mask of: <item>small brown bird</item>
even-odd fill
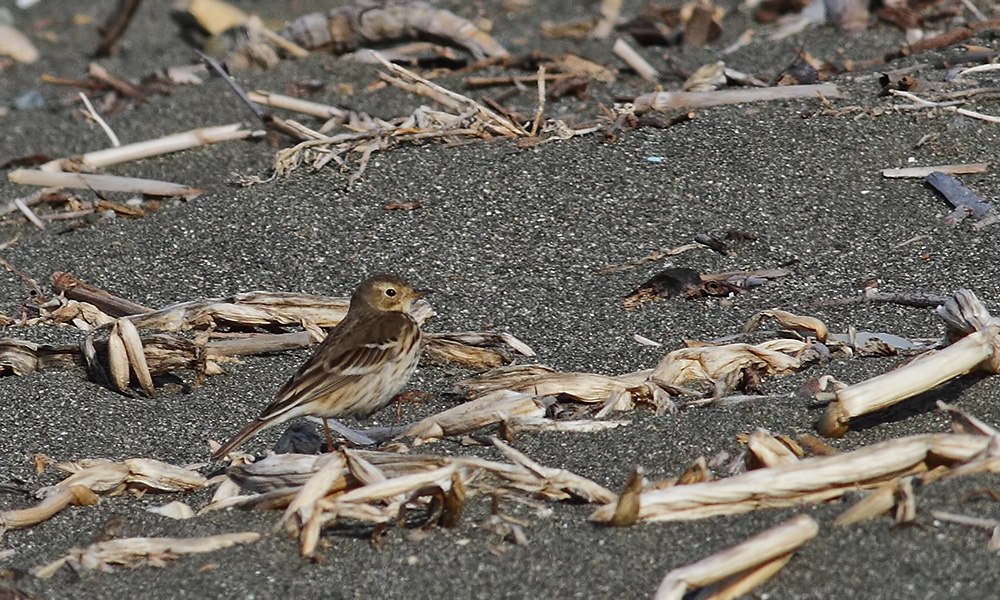
[[[411,312],[414,302],[427,293],[413,289],[408,283],[397,277],[381,275],[362,282],[352,296],[348,312],[343,321],[333,328],[311,357],[281,389],[273,402],[266,407],[259,417],[213,454],[213,461],[222,458],[259,431],[300,416],[315,415],[324,419],[349,416],[366,416],[384,407],[404,386],[416,368],[421,350],[421,331]]]

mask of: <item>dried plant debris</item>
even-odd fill
[[[53,576],[66,566],[74,570],[88,569],[109,570],[112,565],[121,565],[130,568],[145,566],[162,567],[168,562],[186,554],[202,554],[237,545],[257,542],[262,534],[255,532],[241,532],[215,535],[197,538],[124,538],[95,543],[83,549],[73,548],[68,555],[34,570],[36,577],[44,579]]]
[[[655,368],[613,377],[589,373],[564,373],[540,366],[510,366],[490,371],[458,383],[470,398],[481,398],[489,394],[505,390],[544,397],[549,396],[587,403],[602,403],[601,416],[611,411],[631,410],[637,402],[651,404],[658,413],[676,411],[672,396],[701,397],[704,393],[686,386],[692,385],[707,386],[710,397],[720,397],[735,390],[746,391],[755,387],[764,376],[783,375],[802,369],[823,354],[813,349],[813,344],[800,340],[776,339],[754,345],[742,343],[684,348],[668,353]]]
[[[466,50],[477,60],[505,57],[510,55],[503,46],[469,20],[426,2],[411,0],[391,0],[387,2],[360,1],[351,5],[334,8],[325,13],[319,12],[300,16],[276,33],[271,31],[241,11],[216,0],[194,0],[174,11],[173,18],[190,32],[195,29],[214,37],[205,42],[206,48],[236,70],[252,67],[272,68],[277,65],[280,54],[300,56],[309,51],[322,51],[344,54],[363,48],[372,48],[421,39],[440,41]]]
[[[958,340],[942,350],[929,352],[920,356],[897,369],[868,380],[837,391],[835,402],[831,403],[817,427],[820,433],[828,437],[840,437],[845,434],[852,418],[880,410],[932,389],[950,380],[974,371],[994,374],[1000,371],[1000,360],[997,356],[997,349],[1000,345],[1000,320],[994,319],[971,291],[959,290],[953,298],[937,309],[948,326],[951,337]]]
[[[835,98],[844,95],[834,84],[824,83],[822,84],[781,86],[777,87],[728,90],[719,90],[707,92],[656,92],[640,95],[632,103],[635,114],[642,114],[652,111],[665,111],[707,107],[731,104],[739,104],[751,102],[816,98]]]
[[[220,364],[240,355],[279,351],[308,346],[325,337],[321,328],[335,327],[347,313],[349,298],[286,293],[252,292],[224,298],[178,303],[153,312],[79,281],[64,272],[53,273],[52,286],[61,295],[29,307],[38,315],[16,322],[22,326],[70,324],[88,333],[81,343],[57,348],[13,339],[0,340],[0,373],[24,375],[40,369],[84,365],[93,380],[126,393],[134,381],[149,397],[155,394],[153,377],[181,369],[191,369],[201,376],[222,373]],[[513,353],[534,357],[532,349],[509,333],[475,332],[427,332],[424,337],[427,358],[483,370],[510,363]],[[421,325],[435,315],[430,305],[421,299],[413,311]],[[284,326],[302,326],[303,332],[281,333],[254,332],[255,328],[273,328]],[[126,316],[114,318],[100,308]],[[75,296],[89,301],[73,300],[65,296]]]
[[[959,473],[962,466],[975,465],[979,471],[1000,469],[992,452],[993,439],[979,435],[936,434],[921,434],[893,440],[852,451],[829,456],[819,456],[752,471],[726,478],[688,485],[644,490],[640,495],[638,521],[681,521],[744,513],[750,511],[826,501],[860,489],[878,487],[902,477],[928,472],[940,467]],[[616,503],[611,503],[600,508],[591,515],[591,519],[600,523],[611,523],[616,510]],[[982,463],[981,456],[993,456],[992,463]]]
[[[664,578],[653,596],[654,600],[682,600],[690,590],[701,589],[699,597],[723,598],[734,598],[743,596],[778,572],[788,561],[794,551],[817,535],[820,525],[809,515],[801,515],[782,524],[762,532],[730,548],[692,564],[672,570]]]
[[[218,500],[201,510],[206,512],[234,506],[284,509],[284,514],[280,522],[298,532],[303,556],[313,555],[322,527],[347,519],[383,524],[404,522],[407,514],[422,513],[425,526],[454,526],[460,518],[466,501],[483,494],[497,499],[522,496],[559,501],[612,502],[616,495],[594,482],[566,471],[542,466],[494,437],[491,442],[511,462],[499,462],[467,457],[424,456],[371,451],[343,450],[319,457],[296,455],[274,455],[255,463],[233,466],[227,474],[247,494]]]
[[[696,298],[708,296],[729,296],[763,284],[766,280],[789,275],[791,271],[784,269],[769,269],[708,274],[702,274],[693,269],[681,267],[671,267],[662,271],[642,284],[624,300],[623,305],[626,310],[632,310],[644,303],[651,301],[669,299],[677,297]]]
[[[468,97],[448,90],[429,81],[404,68],[389,62],[379,55],[373,54],[390,73],[381,75],[383,80],[402,89],[430,98],[453,113],[421,106],[408,117],[390,122],[375,120],[363,126],[360,131],[329,136],[316,133],[313,138],[278,152],[274,167],[276,176],[285,176],[304,164],[315,171],[333,162],[344,168],[348,166],[347,156],[358,155],[357,169],[348,179],[349,186],[362,175],[373,152],[384,151],[401,143],[431,140],[483,139],[499,137],[519,138],[533,135],[517,123]],[[572,138],[573,132],[554,131],[554,136],[567,135]]]
[[[119,463],[102,459],[89,459],[68,463],[59,463],[45,457],[36,457],[41,465],[50,464],[53,468],[71,475],[58,484],[40,489],[35,494],[43,500],[34,507],[0,511],[0,530],[27,528],[50,518],[71,504],[81,506],[93,505],[98,502],[98,494],[120,495],[127,492],[142,494],[148,492],[184,492],[203,488],[208,481],[194,470],[180,467],[152,459],[130,459]]]
[[[725,13],[722,7],[714,6],[708,1],[687,2],[680,6],[650,3],[641,14],[624,24],[623,29],[642,45],[671,46],[682,44],[695,47],[700,47],[717,38],[723,31],[721,20]]]

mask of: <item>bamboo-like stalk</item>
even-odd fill
[[[826,437],[839,437],[846,433],[850,419],[883,409],[936,387],[954,378],[980,368],[996,373],[1000,354],[1000,321],[975,332],[942,350],[926,354],[902,367],[836,392],[837,400],[830,405],[817,427],[819,432]]]
[[[247,94],[249,99],[259,104],[288,110],[326,119],[333,118],[347,118],[349,112],[336,107],[272,92],[262,91],[254,91]]]
[[[816,536],[819,529],[818,523],[809,515],[801,515],[782,524],[760,533],[728,549],[689,565],[675,569],[666,575],[653,596],[654,600],[681,600],[690,589],[697,589],[766,564],[791,553]]]
[[[954,463],[968,460],[989,448],[990,439],[984,436],[945,434],[924,434],[889,441],[847,453],[809,458],[792,464],[750,471],[733,477],[701,483],[646,491],[641,495],[639,519],[651,521],[674,521],[693,520],[722,515],[738,514],[765,508],[775,508],[836,498],[850,491],[881,485],[887,481],[928,470],[927,459],[932,456],[936,462]],[[599,507],[591,516],[591,520],[603,523],[610,522],[615,513],[615,504]]]
[[[613,47],[614,54],[620,58],[630,67],[634,70],[644,79],[652,83],[657,83],[659,79],[659,75],[656,69],[629,44],[624,39],[618,38]]]
[[[13,183],[48,187],[53,186],[76,189],[87,189],[99,191],[115,191],[137,193],[156,196],[179,197],[192,197],[202,194],[203,190],[171,182],[119,176],[22,169],[17,169],[8,173],[8,179]]]
[[[753,102],[822,97],[840,97],[843,93],[833,84],[818,84],[730,90],[722,90],[711,92],[661,92],[644,94],[636,98],[633,102],[635,114],[641,114],[652,111],[666,111],[679,109],[696,108]]]
[[[39,167],[40,170],[52,172],[76,170],[80,167],[97,168],[174,152],[219,142],[246,138],[254,133],[249,130],[241,129],[241,125],[237,123],[228,125],[199,128],[154,139],[86,153],[77,157],[53,160]]]

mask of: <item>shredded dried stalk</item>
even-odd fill
[[[983,436],[947,434],[923,434],[889,441],[842,454],[809,458],[791,464],[756,470],[728,478],[702,483],[643,492],[640,497],[639,520],[658,521],[680,521],[706,518],[831,499],[860,488],[875,487],[900,477],[926,471],[928,462],[958,464],[972,459],[989,447],[990,439]],[[609,504],[598,509],[590,516],[593,521],[609,523],[615,512],[615,504]]]
[[[654,600],[681,600],[689,590],[701,588],[761,566],[790,554],[817,535],[819,528],[816,520],[807,515],[801,515],[782,524],[760,533],[730,548],[690,565],[673,570],[666,575],[653,596]],[[768,570],[769,576],[779,569]],[[737,597],[728,594],[723,597]],[[743,593],[750,591],[743,588]],[[754,585],[761,583],[755,580]]]
[[[836,401],[830,405],[818,426],[819,432],[828,437],[840,437],[845,433],[852,418],[888,407],[936,387],[954,378],[978,369],[993,374],[1000,371],[1000,320],[992,318],[974,294],[967,290],[959,290],[953,299],[943,305],[939,311],[942,317],[954,319],[960,317],[948,317],[950,307],[971,319],[969,323],[958,324],[964,332],[975,331],[944,349],[924,354],[900,368],[836,392]]]
[[[149,459],[130,459],[123,462],[116,462],[100,459],[91,459],[70,463],[54,463],[52,467],[71,475],[56,485],[39,489],[36,495],[43,499],[37,506],[0,512],[0,530],[30,527],[53,516],[71,504],[83,506],[96,504],[100,493],[121,493],[127,490],[166,492],[190,491],[204,487],[207,483],[204,477],[192,470]]]
[[[134,568],[144,565],[159,567],[181,555],[206,553],[236,545],[256,542],[262,535],[256,532],[241,532],[216,535],[197,538],[123,538],[93,544],[84,549],[72,548],[69,554],[47,565],[41,566],[34,571],[36,577],[43,579],[50,578],[66,565],[78,568],[108,570],[111,565],[123,565],[130,568]]]
[[[204,508],[203,512],[236,505],[271,509],[284,508],[280,524],[293,521],[300,527],[301,554],[308,556],[314,552],[320,531],[324,525],[343,519],[353,519],[376,523],[388,523],[396,520],[404,508],[429,508],[436,498],[444,503],[444,511],[440,516],[442,526],[454,526],[467,499],[479,495],[545,498],[553,500],[581,499],[588,502],[612,502],[616,497],[613,493],[592,481],[564,470],[544,467],[494,437],[493,443],[512,462],[504,463],[468,457],[424,456],[371,451],[343,450],[326,456],[273,455],[255,463],[229,468],[229,476],[241,487],[255,495],[221,499]]]

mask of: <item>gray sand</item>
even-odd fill
[[[166,201],[162,210],[141,220],[111,219],[68,234],[9,223],[0,239],[20,238],[2,257],[44,284],[57,269],[149,306],[258,289],[342,295],[367,275],[390,270],[434,291],[435,331],[494,328],[518,335],[552,368],[614,374],[654,366],[665,350],[638,345],[634,333],[677,349],[683,339],[709,339],[733,333],[757,310],[779,307],[821,317],[834,332],[854,327],[914,337],[938,337],[944,330],[932,311],[888,305],[806,306],[812,302],[856,294],[860,281],[877,275],[885,291],[947,293],[968,286],[993,310],[1000,290],[995,227],[976,232],[941,224],[947,205],[918,180],[883,180],[881,168],[993,160],[997,126],[960,117],[901,114],[802,118],[820,107],[812,100],[714,108],[671,130],[642,129],[608,146],[598,134],[523,151],[507,142],[401,148],[374,157],[365,176],[348,191],[344,175],[330,168],[244,189],[234,185],[234,174],[268,176],[274,150],[265,143],[228,143],[109,168],[107,172],[181,182],[209,190],[193,202]],[[350,524],[325,530],[319,560],[301,559],[295,539],[273,534],[254,544],[181,559],[165,568],[60,574],[43,582],[26,571],[90,543],[113,517],[121,520],[120,536],[193,536],[241,530],[270,531],[277,513],[228,512],[177,522],[143,511],[175,497],[105,498],[94,508],[71,508],[39,527],[6,533],[0,547],[17,553],[0,563],[15,579],[2,583],[46,598],[143,597],[642,598],[650,595],[663,575],[804,511],[820,520],[822,532],[756,595],[786,598],[868,597],[895,598],[987,597],[998,588],[997,556],[986,549],[988,532],[932,522],[933,508],[997,519],[998,503],[981,499],[960,504],[969,492],[998,485],[996,475],[940,482],[917,490],[919,526],[895,528],[888,518],[840,529],[830,523],[851,501],[694,522],[605,529],[587,522],[591,506],[554,504],[550,515],[504,507],[529,522],[525,547],[502,542],[481,525],[490,501],[477,498],[459,527],[412,541],[407,531],[391,530],[381,550],[367,543],[370,527]],[[0,479],[22,478],[30,487],[58,480],[34,475],[29,456],[39,452],[61,459],[151,457],[179,464],[206,460],[208,439],[224,440],[254,416],[309,352],[249,358],[184,394],[175,386],[153,399],[124,397],[87,381],[81,369],[0,379]],[[791,396],[724,408],[705,408],[657,418],[645,407],[627,415],[631,426],[602,433],[524,435],[514,445],[544,465],[569,469],[618,491],[633,465],[644,465],[650,480],[677,475],[698,456],[740,452],[736,436],[758,427],[793,436],[810,430],[823,409]],[[95,34],[68,21],[78,11],[102,19],[115,2],[77,3],[49,0],[26,13],[13,9],[22,25],[53,15],[59,42],[39,42],[43,57],[36,65],[9,68],[0,75],[0,103],[34,87],[47,98],[46,108],[0,116],[0,160],[41,153],[61,157],[107,146],[101,131],[70,108],[74,90],[39,83],[40,73],[82,79]],[[795,274],[729,300],[666,301],[624,312],[620,301],[641,282],[664,267],[662,261],[602,277],[591,274],[603,266],[630,262],[662,247],[681,245],[701,231],[720,236],[733,227],[759,235],[727,258],[706,250],[676,257],[675,264],[710,271],[771,267],[798,257]],[[387,117],[407,114],[424,100],[391,89],[365,91],[376,78],[372,67],[316,56],[240,77],[247,89],[281,90],[284,82],[320,78],[331,83],[315,99]],[[107,118],[124,142],[139,141],[185,129],[252,119],[221,81],[174,89],[171,94]],[[994,424],[1000,423],[1000,382],[969,377],[916,400],[887,418],[866,420],[834,444],[846,450],[913,433],[948,431],[950,421],[932,408],[942,398]],[[881,25],[851,39],[825,27],[780,43],[759,42],[727,58],[729,65],[769,80],[793,61],[797,43],[821,59],[868,58],[900,46],[901,32]],[[573,50],[603,63],[618,64],[604,43],[543,39],[536,23],[582,18],[597,10],[575,2],[540,2],[528,13],[508,16],[497,1],[483,6],[498,39],[514,52]],[[156,68],[194,62],[161,3],[146,3],[117,58],[101,61],[113,73],[138,78]],[[763,385],[768,394],[785,394],[825,372],[851,384],[885,371],[899,360],[842,359]],[[468,372],[425,363],[412,385],[436,395],[431,407],[405,406],[404,421],[452,405],[451,385]],[[597,104],[647,91],[640,79],[625,73],[613,86],[590,85],[591,100],[552,103],[548,114],[598,114]],[[656,64],[664,50],[690,68],[707,61],[751,24],[733,15],[723,38],[704,50],[645,48]],[[835,105],[885,106],[871,71],[833,79],[849,95]],[[14,314],[28,292],[21,280],[7,273],[0,280],[3,313]],[[76,334],[10,327],[3,337],[73,341]],[[962,181],[989,201],[999,194],[994,175],[961,176]],[[498,456],[445,440],[427,451]],[[256,453],[268,449],[280,432],[268,431],[247,444]],[[247,3],[268,18],[284,15],[279,4]],[[5,201],[28,192],[1,179],[0,195]],[[424,202],[417,211],[386,211],[386,202]],[[533,112],[534,95],[524,93],[511,102],[525,113]],[[0,494],[0,509],[26,505],[28,498]],[[196,508],[209,501],[210,490],[183,499]],[[464,91],[458,75],[440,77],[441,85]],[[337,82],[353,83],[357,95],[339,96]],[[625,2],[624,15],[635,15],[646,2]],[[390,424],[395,416],[386,409],[374,421]]]

